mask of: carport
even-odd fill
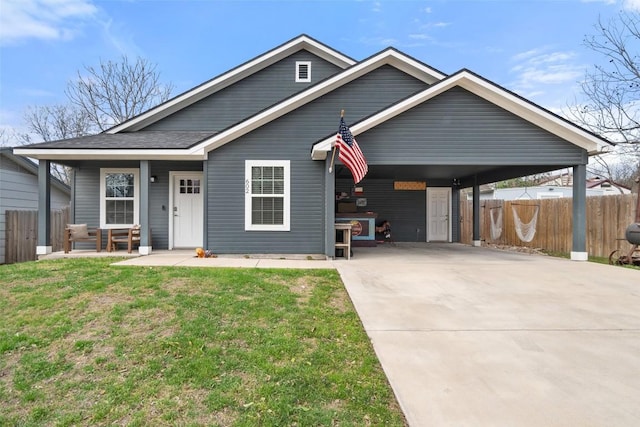
[[[560,169],[573,169],[573,247],[571,259],[586,260],[586,167],[589,155],[597,151],[598,145],[607,141],[489,81],[467,70],[463,70],[432,85],[427,89],[359,122],[349,125],[367,159],[370,171],[360,184],[359,198],[366,199],[366,209],[393,222],[396,241],[412,242],[439,241],[460,242],[459,191],[471,187],[473,195],[473,243],[480,246],[480,185]],[[327,255],[331,255],[335,236],[331,226],[335,220],[335,192],[353,193],[354,187],[349,171],[338,163],[334,173],[329,173],[333,136],[313,144],[312,159],[326,161],[326,241]],[[424,183],[424,190],[406,191],[398,190],[398,182]],[[448,233],[433,237],[435,229],[446,229]]]
[[[640,389],[640,325],[638,271],[588,262],[577,263],[562,259],[453,244],[400,243],[395,246],[386,245],[357,249],[353,259],[334,261],[410,426],[635,426],[640,424],[640,407],[637,401]]]

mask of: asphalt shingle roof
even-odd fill
[[[103,133],[95,135],[41,143],[32,144],[23,147],[43,149],[186,149],[215,134],[215,132],[189,131],[136,131],[138,132],[110,134]]]

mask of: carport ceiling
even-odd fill
[[[455,179],[461,182],[462,186],[468,187],[473,185],[475,176],[477,176],[478,184],[483,184],[540,173],[561,169],[567,166],[559,165],[529,165],[507,166],[485,165],[369,165],[369,171],[365,179],[380,179],[403,180],[409,181],[422,180],[429,182],[437,181],[441,183],[451,182]],[[342,165],[336,165],[336,178],[343,179],[351,178],[351,172]]]

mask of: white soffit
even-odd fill
[[[201,157],[189,150],[171,149],[158,150],[140,149],[133,149],[131,150],[123,149],[40,149],[20,148],[16,147],[13,152],[17,155],[39,159],[52,160],[111,160],[115,159],[122,160],[186,160],[205,159]]]

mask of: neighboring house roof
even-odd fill
[[[630,192],[631,188],[627,186],[617,183],[609,179],[604,179],[597,177],[592,178],[588,179],[586,184],[587,188],[606,187],[612,187],[626,191]]]
[[[545,186],[562,186],[573,187],[573,174],[569,173],[561,173],[563,174],[558,174],[544,178],[539,181],[538,185]]]
[[[545,109],[494,83],[466,69],[462,69],[456,73],[427,88],[423,91],[404,100],[372,116],[350,126],[351,132],[355,135],[360,134],[454,87],[460,87],[564,139],[586,150],[590,154],[596,152],[598,144],[608,141]],[[317,160],[323,160],[332,147],[335,138],[333,135],[314,144],[312,150],[312,157]]]
[[[0,150],[0,157],[4,158],[15,163],[26,170],[34,175],[38,176],[38,164],[34,162],[27,158],[19,156],[13,154],[13,147],[2,147]],[[58,189],[64,193],[70,196],[71,192],[70,186],[61,181],[55,177],[51,177],[51,184]],[[0,169],[2,169],[3,162],[0,162]]]

